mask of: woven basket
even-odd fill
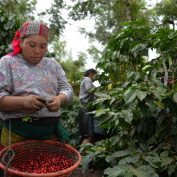
[[[81,156],[79,152],[75,149],[69,145],[54,141],[48,140],[29,140],[31,141],[26,141],[14,144],[10,146],[10,149],[12,149],[14,156],[10,164],[16,164],[27,161],[28,159],[32,159],[37,155],[35,154],[44,153],[54,153],[60,155],[64,155],[68,157],[70,159],[72,159],[73,163],[71,167],[67,168],[67,169],[56,172],[42,174],[30,173],[22,172],[11,168],[7,168],[5,164],[3,164],[3,160],[5,156],[10,156],[8,153],[9,147],[5,147],[4,149],[0,151],[0,169],[1,169],[6,173],[6,177],[68,177],[79,165],[81,161]]]

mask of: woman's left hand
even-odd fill
[[[46,107],[47,107],[49,111],[53,112],[57,112],[59,109],[61,105],[61,101],[59,97],[56,96],[54,97],[49,101],[46,103]]]
[[[47,107],[49,111],[54,112],[56,112],[61,108],[59,107],[67,101],[67,98],[65,94],[62,93],[57,96],[55,96],[50,100],[46,103],[46,107]]]

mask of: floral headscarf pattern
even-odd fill
[[[7,55],[16,55],[20,53],[21,53],[20,40],[22,38],[28,37],[30,35],[34,35],[36,34],[41,36],[47,39],[48,41],[48,33],[49,29],[48,29],[47,25],[42,22],[34,21],[28,21],[26,22],[25,22],[19,30],[17,30],[16,34],[15,32],[15,37],[14,37],[12,42],[13,52]]]

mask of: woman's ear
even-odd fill
[[[22,47],[24,39],[20,39],[20,49]]]
[[[20,48],[22,48],[22,45],[24,44],[20,43]]]

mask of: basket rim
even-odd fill
[[[67,146],[65,147],[75,152],[78,158],[77,162],[70,167],[66,169],[57,172],[45,173],[38,174],[36,173],[28,173],[19,171],[9,168],[8,167],[7,172],[11,173],[12,174],[28,177],[34,177],[35,174],[35,177],[52,177],[58,175],[63,175],[69,173],[71,170],[71,172],[78,167],[81,161],[81,154],[74,148],[70,145],[53,140],[26,140],[26,141],[15,143],[2,149],[0,152],[0,158],[9,148],[13,148],[14,146],[21,145],[25,143],[32,143],[39,142],[51,144],[62,145]],[[0,162],[0,168],[3,170],[7,169],[6,168],[6,166],[2,164],[1,160]]]

